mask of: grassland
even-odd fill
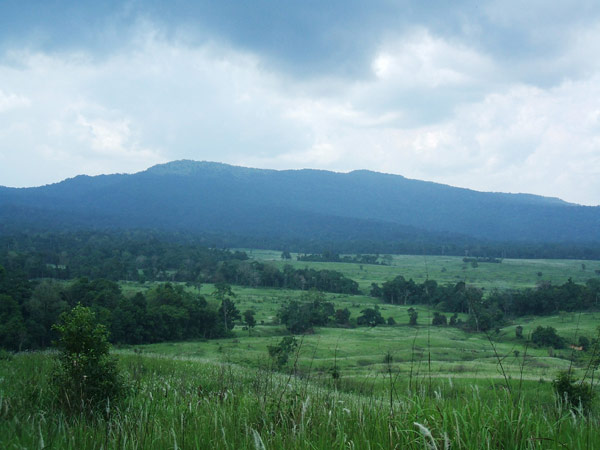
[[[537,348],[516,337],[515,326],[523,325],[525,337],[538,325],[555,327],[560,335],[574,343],[580,335],[595,338],[600,320],[600,311],[540,317],[525,317],[487,335],[453,328],[430,326],[433,310],[418,305],[418,326],[408,326],[408,306],[379,304],[383,317],[393,317],[398,325],[354,328],[316,328],[315,333],[297,337],[299,346],[286,367],[276,370],[268,355],[267,346],[276,344],[288,332],[275,320],[278,307],[303,293],[286,290],[235,287],[235,301],[240,311],[254,309],[258,325],[251,332],[238,325],[230,338],[209,341],[173,342],[115,349],[130,387],[130,395],[122,402],[92,416],[70,417],[57,410],[49,387],[54,355],[50,353],[19,354],[0,361],[0,448],[92,448],[345,449],[472,449],[493,448],[516,449],[600,449],[598,403],[587,413],[566,407],[554,394],[551,382],[559,370],[569,369],[582,378],[591,355],[572,349]],[[596,276],[600,261],[504,261],[500,264],[481,263],[475,268],[456,257],[426,257],[394,256],[390,266],[331,263],[291,262],[294,266],[336,269],[359,282],[365,293],[373,282],[381,283],[399,275],[421,281],[428,277],[443,284],[462,280],[487,289],[532,287],[540,280],[562,283],[570,278],[579,283]],[[329,293],[325,297],[339,308],[349,308],[353,318],[380,301],[365,295],[349,296]],[[252,257],[282,265],[279,252],[252,251]],[[150,288],[151,284],[121,283],[126,294]],[[214,288],[207,284],[186,289],[209,297]]]
[[[568,260],[545,260],[505,259],[500,263],[479,263],[477,267],[463,262],[463,258],[452,256],[432,256],[392,255],[390,265],[364,265],[349,263],[328,263],[296,261],[297,254],[292,254],[292,260],[281,261],[281,252],[266,250],[254,250],[246,249],[249,255],[256,260],[269,261],[281,267],[286,264],[290,264],[296,268],[310,267],[312,268],[338,270],[359,283],[361,289],[368,293],[371,283],[383,283],[400,274],[407,279],[411,278],[417,282],[424,282],[427,278],[435,280],[440,284],[453,283],[464,281],[474,286],[488,290],[495,289],[522,288],[533,287],[540,282],[550,282],[554,284],[562,284],[570,278],[577,283],[585,283],[589,278],[600,277],[600,261]]]
[[[126,399],[94,414],[67,416],[56,408],[48,383],[53,364],[52,354],[19,354],[10,361],[0,361],[0,421],[0,441],[4,448],[52,448],[85,449],[117,448],[162,449],[210,448],[223,449],[329,449],[333,448],[380,449],[471,449],[494,448],[527,449],[595,449],[600,445],[600,437],[597,432],[598,416],[570,410],[554,397],[549,383],[529,380],[511,382],[512,392],[504,384],[487,379],[414,379],[409,389],[393,370],[381,374],[380,389],[370,388],[375,383],[367,379],[362,388],[348,392],[337,381],[314,372],[306,372],[301,376],[274,373],[267,368],[257,369],[190,356],[183,357],[127,351],[120,354],[121,369],[130,383],[130,394]]]

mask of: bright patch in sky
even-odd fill
[[[369,169],[482,190],[535,193],[596,206],[600,201],[600,8],[593,2],[557,2],[549,9],[547,2],[493,2],[413,3],[410,8],[392,6],[387,2],[343,2],[282,4],[273,2],[240,3],[235,9],[211,2],[185,2],[172,7],[134,2],[97,4],[93,8],[74,2],[62,2],[54,9],[43,2],[27,4],[9,1],[0,6],[0,185],[29,186],[55,182],[74,175],[140,171],[155,164],[177,159],[211,160],[248,166],[283,169],[308,167],[335,170]]]

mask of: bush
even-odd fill
[[[2,360],[11,361],[13,358],[13,354],[4,349],[0,348],[0,360]]]
[[[590,383],[578,382],[569,371],[561,371],[553,382],[553,387],[556,393],[561,399],[566,401],[573,409],[580,408],[585,412],[589,412],[593,397],[593,391]]]
[[[515,335],[517,339],[522,339],[523,337],[523,327],[520,325],[518,325],[515,329]]]
[[[412,326],[416,326],[417,324],[418,317],[418,313],[414,308],[410,307],[407,311],[409,315],[409,325]]]
[[[97,324],[94,313],[88,308],[79,304],[70,311],[61,314],[58,324],[52,326],[60,335],[57,345],[60,351],[59,360],[60,364],[54,375],[53,380],[58,396],[59,403],[69,412],[77,413],[90,412],[106,406],[108,402],[114,402],[125,396],[125,385],[123,379],[118,372],[116,359],[109,355],[108,331],[104,325]]]
[[[358,317],[357,320],[358,325],[365,325],[373,327],[380,325],[385,324],[385,320],[382,316],[378,308],[377,307],[373,308],[367,308],[361,311],[361,316]]]
[[[447,318],[445,315],[441,314],[438,312],[434,312],[434,316],[432,320],[432,325],[437,326],[446,326],[447,324]]]
[[[280,342],[276,345],[272,346],[271,345],[267,346],[268,351],[269,355],[275,363],[276,367],[280,369],[287,364],[289,357],[294,351],[297,348],[298,344],[297,340],[293,337],[287,336],[289,337],[283,337]]]
[[[550,326],[546,327],[538,326],[533,332],[531,338],[533,343],[542,346],[549,346],[555,348],[563,348],[565,344],[563,338],[558,335],[556,329]]]

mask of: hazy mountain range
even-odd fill
[[[0,188],[0,220],[2,230],[114,229],[150,228],[171,231],[206,233],[221,233],[285,240],[346,241],[350,240],[378,242],[411,239],[460,242],[474,240],[503,242],[600,243],[600,208],[575,205],[558,199],[525,194],[486,193],[363,170],[344,173],[315,170],[266,170],[245,168],[210,162],[176,161],[156,166],[140,173],[74,177],[55,184],[32,188]]]

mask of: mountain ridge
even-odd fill
[[[258,169],[206,161],[179,160],[153,166],[136,174],[82,175],[44,186],[29,188],[0,187],[0,218],[5,225],[20,223],[24,225],[53,229],[73,223],[78,227],[135,228],[154,228],[192,232],[222,232],[255,235],[333,239],[343,240],[345,234],[357,239],[379,240],[408,239],[410,234],[432,237],[451,236],[458,239],[529,242],[600,242],[600,207],[581,206],[555,198],[524,194],[483,192],[426,181],[408,179],[400,175],[361,170],[344,173],[310,169],[288,170]]]

